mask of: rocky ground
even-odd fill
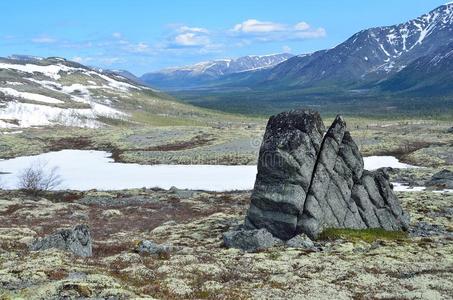
[[[126,299],[134,298],[163,299],[425,299],[449,299],[453,291],[453,193],[411,192],[398,193],[403,207],[411,214],[411,228],[408,235],[394,239],[386,237],[370,239],[346,235],[317,241],[318,251],[278,247],[256,253],[245,253],[235,249],[227,249],[223,246],[222,233],[243,220],[249,203],[250,192],[211,193],[196,191],[174,190],[132,190],[116,192],[55,192],[34,198],[17,191],[1,191],[0,197],[0,299],[58,299],[91,298]],[[27,246],[36,238],[78,224],[90,225],[93,242],[93,257],[81,258],[59,250],[29,251]],[[173,246],[173,250],[155,255],[139,254],[135,250],[141,240],[149,240]]]

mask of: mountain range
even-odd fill
[[[202,62],[192,65],[180,67],[168,68],[156,72],[146,73],[139,78],[151,86],[155,86],[161,89],[169,90],[174,89],[202,87],[209,84],[214,83],[218,80],[227,75],[249,71],[270,68],[284,61],[293,56],[293,55],[287,53],[277,54],[257,56],[246,56],[235,59],[222,59]]]
[[[342,43],[333,48],[290,57],[273,66],[237,71],[233,68],[227,72],[218,72],[212,77],[208,68],[197,67],[207,63],[200,64],[184,69],[177,68],[155,73],[160,75],[150,76],[146,74],[140,78],[152,86],[165,90],[186,101],[202,106],[240,112],[255,112],[260,109],[264,112],[274,112],[299,105],[310,106],[331,106],[332,110],[342,110],[358,109],[352,104],[361,101],[364,109],[377,109],[384,113],[408,108],[418,110],[429,95],[431,105],[436,108],[436,103],[448,109],[453,108],[452,101],[446,101],[445,97],[451,97],[453,90],[452,56],[453,46],[453,2],[441,6],[415,19],[396,25],[371,28],[358,32]],[[194,85],[192,76],[172,76],[181,72],[196,69],[189,74],[196,73],[196,78],[210,77],[210,80],[198,80]]]

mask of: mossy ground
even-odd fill
[[[0,191],[0,294],[0,299],[32,299],[77,298],[81,297],[127,299],[141,298],[156,299],[412,299],[448,299],[453,289],[453,267],[452,212],[453,194],[418,192],[397,193],[403,207],[411,216],[411,226],[416,228],[421,221],[436,227],[436,232],[427,232],[425,236],[404,235],[374,230],[357,231],[343,230],[328,231],[331,239],[318,241],[322,251],[316,252],[299,249],[279,247],[256,253],[244,253],[236,249],[226,249],[222,242],[222,233],[242,221],[250,200],[250,192],[209,193],[205,192],[178,193],[156,189],[150,190],[138,189],[124,191],[52,192],[35,199],[16,191]],[[70,227],[83,222],[90,226],[94,241],[92,258],[82,259],[58,250],[34,252],[27,251],[27,245],[36,237],[48,234],[62,227]],[[162,257],[134,253],[137,240],[148,239],[177,246],[178,250]]]
[[[347,229],[331,228],[327,228],[320,234],[319,239],[322,240],[331,240],[342,239],[350,241],[364,241],[370,243],[381,240],[398,241],[403,241],[408,238],[408,234],[403,231],[389,231],[382,229],[378,228],[362,229]]]

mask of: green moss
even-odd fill
[[[320,234],[319,239],[324,240],[328,240],[343,239],[351,241],[355,241],[360,240],[367,242],[373,242],[377,240],[403,240],[407,239],[407,233],[400,231],[389,231],[382,229],[378,228],[362,229],[355,229],[333,228],[327,228]]]

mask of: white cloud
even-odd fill
[[[321,27],[313,30],[301,31],[294,33],[294,37],[297,38],[301,39],[318,38],[325,37],[327,34],[325,29]]]
[[[131,44],[132,49],[136,51],[134,52],[145,52],[149,50],[149,45],[143,42],[139,42],[138,44]]]
[[[292,48],[287,45],[285,45],[282,47],[282,51],[285,53],[290,53],[292,52]]]
[[[51,37],[47,36],[40,36],[32,39],[32,42],[35,43],[46,44],[55,43],[57,40]]]
[[[178,45],[183,46],[199,46],[208,45],[210,42],[209,38],[205,36],[194,34],[196,33],[189,32],[187,33],[179,34],[174,38],[174,42]]]
[[[187,32],[202,33],[208,34],[209,32],[210,31],[204,28],[199,27],[195,27],[181,26],[182,27],[178,28],[178,31],[183,33]]]
[[[294,29],[300,31],[304,31],[310,29],[310,25],[308,23],[304,22],[300,22],[294,25]]]
[[[211,47],[210,32],[208,29],[199,27],[191,27],[183,25],[185,26],[180,26],[176,29],[174,34],[170,38],[170,42],[169,46],[172,47]]]
[[[317,28],[313,28],[306,22],[302,21],[292,25],[267,21],[261,21],[254,19],[249,19],[241,23],[235,25],[230,31],[234,36],[242,38],[242,39],[247,38],[261,42],[278,41],[303,39],[320,38],[326,36],[327,34],[325,29],[321,27]]]
[[[241,23],[234,26],[233,31],[237,32],[252,33],[263,33],[281,31],[285,30],[285,25],[277,23],[271,22],[265,22],[259,21],[255,19],[249,19]]]
[[[122,33],[118,32],[114,32],[113,34],[112,32],[112,36],[115,38],[119,38],[117,39],[122,38]]]

